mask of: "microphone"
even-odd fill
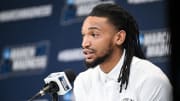
[[[75,79],[76,75],[75,74],[71,69],[68,69],[63,72],[57,72],[49,74],[44,80],[45,84],[43,88],[36,94],[30,99],[27,101],[31,101],[46,94],[47,93],[57,93],[59,95],[63,95],[70,91],[72,88],[71,84]]]

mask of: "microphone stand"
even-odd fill
[[[44,93],[48,93],[52,94],[53,101],[58,101],[58,96],[57,92],[59,89],[58,85],[54,82],[50,82],[50,83],[45,85],[43,89],[41,90],[31,98],[27,101],[32,101],[37,98],[42,96],[46,94]]]
[[[56,93],[52,93],[52,101],[58,101],[58,94]],[[33,96],[33,97],[28,100],[28,101],[32,101],[37,98],[41,96],[37,94]]]
[[[52,93],[52,101],[58,101],[58,95],[55,91],[55,93]]]
[[[38,93],[36,94],[27,101],[32,101],[37,98],[43,95],[40,94]]]

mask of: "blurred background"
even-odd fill
[[[83,62],[83,56],[81,50],[81,27],[83,20],[95,5],[108,2],[112,3],[116,3],[120,5],[126,9],[134,16],[137,21],[139,25],[140,33],[140,41],[144,52],[147,58],[154,63],[160,67],[167,75],[170,79],[173,84],[175,83],[173,79],[172,70],[176,72],[176,69],[172,69],[171,60],[171,50],[170,39],[175,37],[173,35],[171,38],[171,32],[170,25],[174,24],[169,21],[169,4],[172,4],[165,0],[12,0],[1,0],[0,7],[0,101],[26,101],[41,89],[44,85],[44,80],[50,73],[63,71],[67,69],[71,69],[77,74],[85,69]],[[60,101],[74,101],[73,95],[72,91],[62,96],[58,96]],[[50,95],[46,95],[34,101],[51,101],[52,97]],[[178,56],[174,55],[173,59]],[[172,43],[176,43],[173,40]]]

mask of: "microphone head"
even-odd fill
[[[64,71],[70,83],[73,83],[76,77],[76,76],[75,72],[71,69],[67,69]]]
[[[58,72],[52,73],[45,78],[44,80],[46,84],[52,84],[52,82],[57,84],[57,86],[52,86],[58,88],[58,92],[57,90],[58,95],[63,95],[72,89],[72,87],[71,83],[73,83],[76,77],[75,72],[74,74],[73,70],[69,69],[67,69],[62,72]]]

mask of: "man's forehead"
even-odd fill
[[[82,30],[90,30],[97,29],[98,30],[102,28],[107,24],[109,24],[107,22],[107,18],[101,17],[89,16],[91,17],[87,17],[84,21],[82,28]]]

